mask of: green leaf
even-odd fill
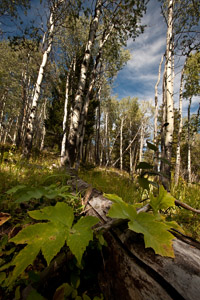
[[[70,249],[77,259],[78,262],[81,263],[82,256],[90,240],[93,240],[93,232],[91,227],[99,222],[98,218],[90,216],[81,218],[72,228],[74,218],[73,209],[65,203],[59,202],[53,207],[53,206],[46,207],[40,210],[30,211],[28,215],[37,220],[48,220],[49,222],[33,224],[23,229],[13,238],[9,241],[15,242],[17,244],[29,244],[23,248],[10,264],[15,266],[9,283],[14,281],[27,267],[28,265],[32,264],[39,252],[41,250],[48,264],[64,245],[66,241]]]
[[[122,199],[122,198],[115,194],[104,194],[104,198],[105,197],[113,202],[119,203],[124,202]]]
[[[28,212],[31,217],[37,220],[48,220],[52,222],[53,223],[60,223],[69,227],[71,227],[74,219],[74,216],[73,209],[63,202],[56,202],[58,203],[54,206],[49,206],[44,208],[40,210],[30,211]]]
[[[161,222],[159,222],[155,221],[155,217],[154,216],[149,214],[150,213],[139,213],[135,218],[135,219],[130,221],[128,224],[130,229],[138,233],[142,233],[144,235],[145,247],[150,247],[154,249],[155,253],[164,256],[174,257],[174,254],[172,244],[172,240],[174,237],[171,233],[166,230],[168,230],[168,226]]]
[[[83,299],[84,300],[91,300],[91,298],[85,294],[82,295]]]
[[[62,300],[66,298],[64,297],[69,297],[73,291],[73,288],[67,283],[65,283],[63,284],[57,288],[55,293],[53,297],[53,300]]]
[[[9,194],[12,194],[17,192],[17,191],[26,187],[25,185],[18,185],[10,189],[5,193]]]
[[[0,275],[0,285],[4,280],[5,282],[6,277],[6,273],[5,272],[1,272]]]
[[[151,198],[150,204],[156,214],[159,210],[165,209],[163,210],[165,210],[169,208],[169,207],[173,207],[175,204],[175,200],[173,196],[165,190],[163,186],[160,186],[159,189],[159,193],[157,197],[154,197],[153,194],[150,194],[150,200]]]
[[[165,158],[159,157],[159,161],[160,160],[169,165],[171,165],[171,164],[169,160]]]
[[[150,183],[148,179],[143,177],[139,177],[138,180],[139,185],[144,189],[150,190],[149,189],[149,185]]]
[[[79,264],[81,264],[81,262],[82,256],[85,250],[88,245],[90,240],[93,240],[93,232],[91,228],[92,226],[96,225],[99,221],[99,219],[95,217],[91,216],[87,216],[85,217],[80,219],[72,228],[72,229],[69,234],[69,238],[67,240],[67,244],[69,247],[71,251],[75,256]]]
[[[147,141],[147,147],[152,150],[157,151],[158,151],[158,147],[155,145]]]
[[[114,203],[109,210],[108,215],[108,216],[112,218],[127,219],[133,219],[136,215],[137,214],[136,209],[133,205],[128,204],[123,201],[124,202]]]
[[[153,166],[146,162],[141,162],[137,165],[136,169],[153,169]]]
[[[40,300],[44,300],[45,298],[41,295],[34,289],[32,287],[32,289],[27,298],[27,300],[37,300],[35,299]]]

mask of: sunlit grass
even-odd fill
[[[79,177],[85,181],[89,183],[95,188],[105,193],[114,194],[115,194],[121,197],[125,202],[132,203],[138,202],[138,200],[140,196],[140,190],[137,183],[129,179],[129,175],[125,172],[120,172],[119,170],[115,169],[110,169],[94,168],[96,169],[88,170],[82,169],[79,173]]]

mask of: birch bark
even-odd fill
[[[179,184],[178,183],[180,173],[181,157],[181,139],[183,123],[182,116],[182,110],[183,92],[183,88],[184,74],[186,63],[187,60],[186,60],[183,68],[181,74],[180,90],[179,97],[179,124],[178,135],[178,139],[176,153],[176,158],[175,175],[175,185]]]
[[[37,79],[33,97],[32,101],[31,110],[28,122],[25,140],[25,142],[23,154],[26,158],[29,158],[32,145],[33,136],[34,130],[34,123],[36,115],[36,111],[38,103],[39,98],[40,96],[41,86],[43,79],[44,75],[44,71],[46,66],[49,54],[51,52],[53,39],[53,35],[55,24],[56,3],[52,9],[49,19],[49,24],[48,39],[45,35],[45,42],[47,39],[47,49],[44,51],[41,65],[40,66]],[[63,0],[59,0],[57,4],[63,2]]]
[[[191,135],[190,137],[191,133],[191,129],[190,131],[191,125],[191,120],[190,113],[191,107],[192,97],[189,98],[188,113],[188,156],[187,154],[188,158],[187,170],[188,172],[188,182],[190,185],[191,181]]]
[[[101,13],[101,10],[102,0],[97,0],[95,10],[95,14],[93,19],[92,20],[89,33],[88,41],[86,45],[85,52],[80,72],[80,77],[76,95],[75,98],[75,104],[74,109],[72,115],[70,127],[66,152],[67,163],[71,166],[73,166],[76,159],[76,154],[77,136],[81,113],[83,102],[83,93],[85,88],[89,63],[91,56],[91,52],[94,44],[97,28],[98,30],[99,21]]]
[[[66,145],[67,131],[66,133],[67,127],[67,122],[68,108],[69,90],[69,84],[70,74],[72,69],[75,62],[75,60],[73,59],[70,65],[67,76],[66,82],[65,97],[64,108],[63,125],[63,136],[61,146],[61,161],[60,159],[61,166],[63,166],[65,162],[65,157]]]
[[[120,169],[122,172],[123,168],[123,129],[124,123],[124,119],[122,116],[121,120],[120,129]]]
[[[168,26],[167,33],[166,56],[166,115],[167,123],[165,135],[165,141],[164,145],[165,149],[165,158],[171,163],[172,147],[173,136],[174,126],[174,114],[173,91],[173,72],[172,68],[173,60],[173,3],[174,5],[173,0],[169,0],[168,3]],[[163,185],[169,192],[170,188],[171,172],[171,168],[170,164],[165,163],[164,166],[164,171],[165,175],[169,178],[163,177]]]

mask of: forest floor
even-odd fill
[[[21,249],[19,245],[15,246],[8,240],[14,237],[20,230],[33,222],[28,212],[34,210],[42,209],[47,206],[55,205],[59,201],[63,201],[72,207],[76,220],[83,209],[80,193],[71,193],[70,188],[67,183],[70,176],[64,170],[59,168],[59,162],[56,154],[44,153],[38,157],[34,157],[28,162],[23,161],[19,153],[10,150],[1,154],[0,161],[0,203],[1,207],[0,220],[1,231],[0,234],[0,271],[2,266],[16,256],[16,254]],[[146,195],[135,178],[130,179],[128,173],[124,172],[120,172],[116,169],[86,167],[80,169],[78,176],[82,179],[90,184],[95,188],[105,193],[115,194],[122,198],[125,202],[133,204],[141,202],[146,205],[148,199],[145,200]],[[99,255],[99,262],[101,262],[101,245],[96,241],[90,243],[90,247],[84,258],[85,262],[86,267],[83,273],[70,256],[69,262],[70,271],[62,267],[62,277],[65,276],[67,284],[61,291],[71,288],[71,296],[73,300],[72,291],[77,298],[85,300],[92,299],[97,300],[102,298],[97,282],[97,267],[94,268],[96,256]],[[200,241],[200,216],[192,212],[179,207],[175,207],[164,212],[169,220],[177,221],[186,234]],[[46,266],[46,262],[41,254],[37,258],[37,262],[22,275],[20,280],[16,281],[12,288],[8,291],[6,287],[0,290],[0,298],[9,299],[15,295],[15,299],[21,299],[20,293],[29,282],[34,282],[37,287],[38,273],[45,270]],[[199,184],[194,184],[189,186],[182,180],[176,188],[172,187],[172,195],[177,199],[197,209],[200,209],[200,188]],[[51,296],[63,281],[52,277],[39,291],[48,299],[52,299]],[[37,299],[45,299],[37,293],[38,291],[34,290]],[[0,281],[3,281],[8,272],[0,277]],[[89,259],[90,263],[86,263]]]

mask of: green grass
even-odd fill
[[[115,194],[121,197],[125,202],[130,203],[136,203],[141,201],[141,189],[136,181],[131,181],[127,173],[118,171],[117,169],[108,169],[97,168],[89,170],[82,169],[78,175],[85,181],[91,184],[92,186],[105,193]],[[200,215],[187,210],[183,208],[176,207],[175,209],[167,211],[166,214],[168,214],[168,219],[176,221],[183,229],[186,234],[200,241]],[[173,188],[171,193],[176,199],[181,201],[187,204],[196,209],[200,209],[200,186],[197,184],[189,186],[184,182],[180,182],[178,186]]]
[[[120,172],[119,170],[115,169],[110,169],[94,168],[96,169],[88,170],[82,169],[79,173],[79,177],[90,184],[95,188],[105,193],[114,194],[115,194],[121,197],[125,202],[130,203],[134,203],[138,202],[139,197],[140,199],[141,190],[137,183],[129,179],[129,175],[125,172]]]
[[[183,208],[176,207],[176,209],[170,213],[170,218],[173,220],[177,221],[182,227],[187,235],[191,236],[195,239],[198,239],[200,242],[200,214],[194,213]],[[195,184],[189,185],[183,181],[182,180],[177,187],[173,187],[172,191],[172,195],[177,199],[183,202],[196,209],[200,210],[200,186],[199,184]]]

